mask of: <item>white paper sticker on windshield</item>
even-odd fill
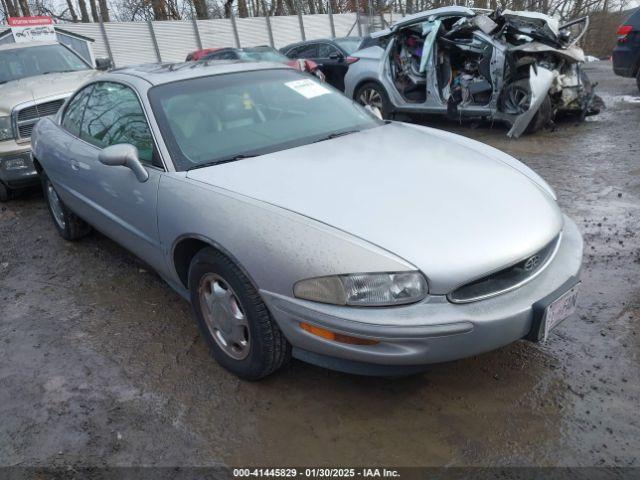
[[[313,80],[309,79],[304,79],[284,83],[285,85],[298,93],[306,98],[310,99],[318,96],[326,94],[331,93],[331,91],[325,87]]]

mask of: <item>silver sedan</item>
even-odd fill
[[[187,300],[217,362],[242,378],[259,379],[281,367],[291,356],[326,367],[362,374],[398,375],[422,369],[428,364],[475,355],[524,338],[540,341],[575,308],[583,242],[575,224],[558,209],[553,191],[537,174],[513,158],[486,145],[443,131],[383,120],[312,77],[277,64],[207,63],[141,66],[114,71],[84,84],[67,102],[55,118],[40,120],[33,132],[33,160],[42,178],[45,195],[57,231],[68,240],[79,239],[94,227],[124,246],[151,266]]]

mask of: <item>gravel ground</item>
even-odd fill
[[[190,315],[188,305],[143,264],[107,238],[95,233],[77,243],[67,243],[57,235],[38,191],[0,206],[0,465],[34,466],[215,465],[469,465],[640,465],[640,375],[637,362],[640,351],[640,245],[637,234],[640,223],[640,106],[634,80],[614,77],[607,61],[588,67],[608,108],[580,125],[563,121],[556,130],[508,141],[505,128],[432,123],[504,149],[534,168],[556,189],[561,207],[578,222],[586,240],[583,285],[578,316],[560,325],[545,346],[520,341],[500,350],[461,361],[435,365],[422,375],[396,380],[349,376],[294,361],[279,373],[257,384],[240,381],[213,363]]]

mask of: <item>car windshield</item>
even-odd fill
[[[351,54],[358,50],[363,40],[359,37],[354,37],[350,38],[334,39],[334,42],[340,46],[347,54]]]
[[[242,50],[242,60],[259,61],[270,61],[274,62],[283,63],[291,60],[285,56],[274,49],[264,48],[246,48]]]
[[[0,83],[3,83],[28,77],[52,73],[85,70],[91,68],[85,63],[79,57],[63,46],[58,44],[54,44],[4,50],[0,51]]]
[[[265,154],[316,142],[385,124],[363,108],[331,87],[306,74],[288,69],[269,69],[188,79],[154,87],[148,92],[152,108],[177,169],[184,170]]]

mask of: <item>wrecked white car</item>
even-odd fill
[[[378,44],[353,53],[359,60],[351,65],[345,79],[345,92],[347,96],[378,111],[385,119],[396,113],[415,114],[443,114],[455,119],[480,119],[504,122],[511,126],[507,135],[517,137],[526,132],[534,132],[553,122],[558,115],[572,114],[580,118],[599,113],[602,102],[594,93],[594,87],[581,67],[585,59],[583,51],[576,44],[588,27],[588,18],[584,17],[560,26],[555,18],[534,12],[474,10],[463,7],[451,6],[423,12],[406,17],[388,29],[371,34]]]

